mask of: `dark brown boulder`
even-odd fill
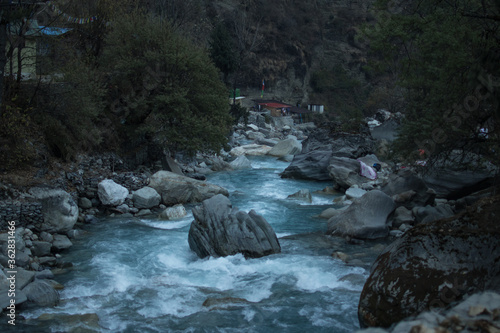
[[[498,220],[500,213],[500,197],[484,199],[461,214],[450,218],[428,223],[419,224],[389,246],[376,260],[361,295],[358,310],[358,315],[361,327],[376,326],[387,327],[406,318],[430,309],[447,307],[453,303],[462,299],[465,295],[488,290],[500,292],[500,224]]]

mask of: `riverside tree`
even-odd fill
[[[405,158],[421,158],[417,151],[430,161],[442,161],[450,158],[450,151],[461,152],[458,156],[464,161],[464,156],[479,156],[497,162],[494,152],[498,150],[498,131],[500,72],[498,65],[500,58],[500,2],[496,0],[410,1],[378,0],[375,13],[376,23],[365,29],[372,51],[375,67],[382,73],[396,73],[398,84],[404,91],[406,119],[399,134],[395,149]]]
[[[226,145],[231,120],[226,88],[219,78],[217,69],[212,63],[205,51],[194,46],[190,42],[176,34],[168,23],[158,18],[141,14],[124,15],[113,22],[112,29],[105,40],[106,44],[101,69],[110,75],[108,83],[109,91],[109,108],[113,115],[118,118],[129,136],[141,136],[154,143],[171,151],[181,150],[191,152],[206,150],[217,152]]]

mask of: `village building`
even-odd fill
[[[266,109],[270,111],[270,115],[274,117],[292,117],[295,123],[301,123],[309,121],[309,115],[313,113],[313,111],[281,102],[282,101],[270,100],[254,100],[256,110],[260,111],[264,111]]]
[[[22,24],[16,24],[9,27],[9,33],[6,50],[9,61],[5,67],[5,76],[15,75],[16,77],[20,72],[22,80],[34,79],[43,75],[52,74],[55,69],[53,65],[58,56],[53,45],[53,39],[63,35],[72,30],[71,28],[67,28],[40,26],[37,20],[29,20]]]

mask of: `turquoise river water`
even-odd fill
[[[190,212],[187,217],[176,221],[162,221],[155,218],[107,218],[97,225],[86,226],[87,235],[78,240],[64,259],[73,263],[74,267],[55,278],[66,287],[61,292],[61,303],[55,308],[26,309],[21,313],[26,319],[13,330],[1,324],[2,331],[28,332],[352,332],[358,330],[357,307],[360,293],[368,274],[369,264],[375,257],[369,249],[377,244],[349,245],[344,240],[325,236],[327,221],[315,217],[332,204],[333,195],[313,194],[313,203],[307,203],[286,198],[304,187],[313,192],[332,184],[325,182],[301,181],[280,178],[279,175],[289,164],[269,157],[254,157],[252,161],[253,169],[247,170],[213,173],[208,181],[228,188],[233,205],[244,211],[254,210],[265,217],[279,237],[282,253],[248,261],[241,255],[219,258],[199,259],[188,247],[188,230],[193,218]],[[333,251],[343,251],[360,258],[354,266],[331,257]]]

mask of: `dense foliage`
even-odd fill
[[[170,25],[158,20],[149,18],[144,15],[125,16],[114,22],[114,26],[106,41],[107,48],[104,54],[103,69],[110,74],[110,102],[111,111],[120,118],[121,123],[132,128],[168,149],[194,152],[198,150],[209,150],[217,152],[225,145],[230,123],[227,90],[220,80],[216,69],[209,59],[207,54],[171,31]]]
[[[0,157],[12,162],[1,165],[8,168],[31,164],[29,160],[43,158],[46,163],[48,155],[71,161],[78,153],[99,150],[114,150],[126,155],[140,149],[175,152],[218,151],[226,146],[231,120],[226,88],[220,79],[219,73],[204,48],[196,46],[174,29],[170,19],[148,13],[139,7],[136,0],[94,0],[85,3],[68,1],[60,5],[65,15],[92,16],[94,21],[83,24],[74,24],[70,33],[57,37],[50,37],[50,47],[57,49],[58,59],[49,59],[51,71],[47,71],[48,62],[37,63],[37,69],[50,74],[55,70],[60,73],[56,76],[48,75],[38,82],[31,80],[9,95],[10,100],[2,104],[2,125],[0,129]],[[59,17],[50,17],[51,23],[57,26],[64,23],[58,21]],[[7,84],[8,88],[12,91],[12,84]]]
[[[238,65],[237,60],[237,56],[235,50],[235,44],[232,39],[228,31],[228,30],[223,22],[219,22],[214,28],[211,34],[209,43],[210,47],[210,56],[214,63],[220,70],[224,76],[224,81],[227,82],[228,75],[232,73],[236,70]]]
[[[311,76],[311,87],[314,93],[312,97],[322,100],[326,107],[332,113],[346,120],[352,118],[361,119],[362,117],[369,90],[368,88],[364,87],[360,81],[351,77],[348,73],[340,64],[331,68],[326,68],[313,72]]]
[[[366,30],[374,56],[377,60],[374,68],[385,74],[391,73],[404,93],[406,119],[396,143],[396,150],[405,158],[423,158],[416,153],[419,148],[430,161],[442,160],[452,152],[464,161],[472,156],[489,156],[489,160],[493,161],[498,150],[499,83],[500,73],[499,63],[500,57],[500,1],[433,1],[429,0],[404,2],[381,0],[377,2],[377,23]]]

